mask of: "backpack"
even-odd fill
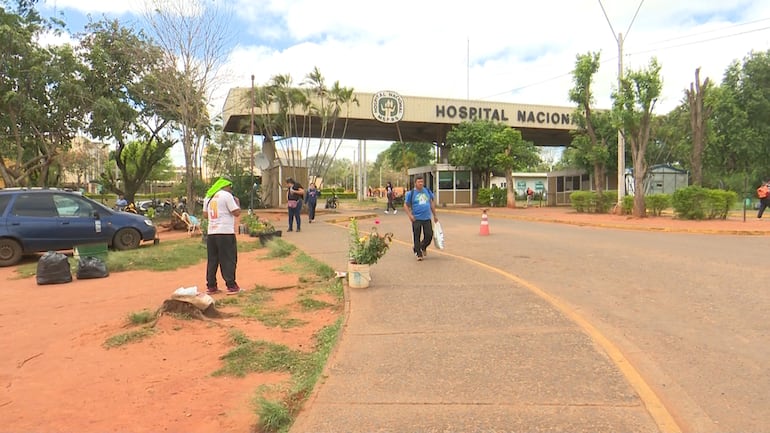
[[[760,199],[762,199],[767,198],[770,193],[770,189],[767,184],[762,184],[761,186],[757,188],[757,194]]]

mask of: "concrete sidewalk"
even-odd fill
[[[409,254],[391,254],[372,268],[373,285],[367,289],[347,289],[346,320],[338,347],[328,363],[325,378],[318,386],[292,428],[292,433],[347,432],[524,432],[540,431],[601,432],[665,432],[616,366],[585,332],[544,300],[504,276],[475,267],[456,258],[434,254],[418,264]],[[336,266],[347,261],[347,232],[339,227],[315,228],[326,220],[345,221],[351,217],[380,216],[381,212],[359,210],[319,216],[312,228],[285,238],[316,259]],[[539,210],[511,210],[509,217],[532,217],[522,213]],[[479,209],[460,209],[455,212],[479,213]],[[544,220],[557,218],[552,211]]]

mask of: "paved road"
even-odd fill
[[[622,350],[665,403],[685,431],[703,432],[770,431],[770,325],[767,319],[770,303],[767,287],[770,270],[764,251],[768,246],[766,237],[729,236],[625,231],[503,220],[492,221],[493,236],[482,240],[472,232],[473,219],[447,216],[445,226],[454,223],[463,228],[456,238],[457,245],[482,245],[486,248],[463,248],[463,253],[495,267],[506,269],[545,292],[566,302]]]
[[[499,219],[490,219],[491,236],[478,236],[478,217],[444,213],[441,219],[447,233],[447,248],[416,264],[405,242],[398,244],[372,272],[376,284],[364,291],[352,291],[349,325],[329,370],[329,378],[292,431],[398,431],[400,426],[412,431],[600,431],[770,432],[770,333],[766,318],[770,303],[765,288],[769,274],[763,252],[768,240],[762,237],[636,232]],[[312,255],[341,270],[346,250],[344,229],[316,224],[288,239]],[[379,215],[381,230],[394,231],[401,242],[410,238],[406,216]],[[393,421],[395,408],[403,424]]]

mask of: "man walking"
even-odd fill
[[[207,192],[204,202],[204,217],[209,219],[207,234],[207,268],[206,272],[207,294],[214,294],[219,293],[216,274],[219,269],[227,287],[227,294],[237,294],[241,290],[236,281],[237,248],[235,232],[235,218],[240,215],[239,201],[232,193],[232,181],[220,177]]]
[[[413,238],[413,250],[418,261],[422,261],[426,254],[427,247],[431,244],[433,236],[431,217],[434,222],[438,222],[435,207],[435,198],[433,193],[428,188],[424,186],[424,179],[423,175],[416,175],[415,180],[415,188],[405,194],[404,208],[412,224]]]

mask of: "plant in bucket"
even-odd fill
[[[369,271],[371,266],[384,256],[389,247],[393,237],[393,233],[379,234],[375,225],[368,233],[360,233],[357,219],[352,218],[349,225],[349,253],[348,276],[349,287],[364,288],[368,287],[371,279]]]

